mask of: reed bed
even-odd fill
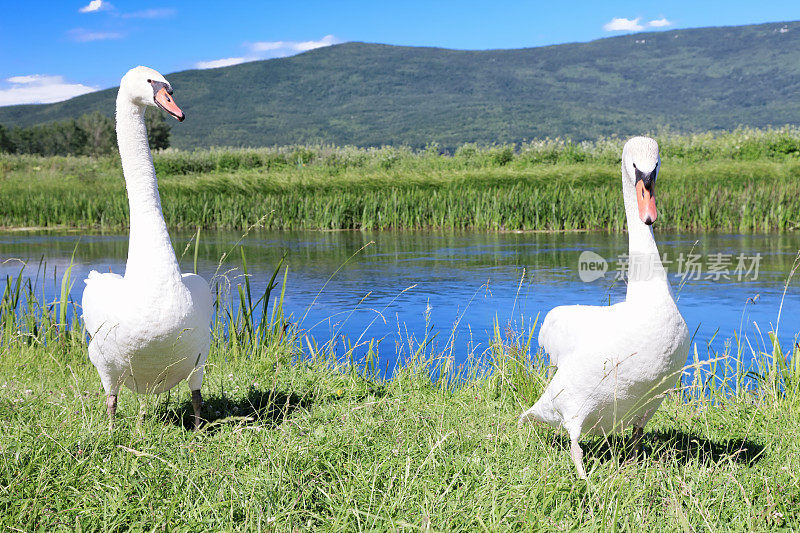
[[[609,529],[666,531],[794,529],[800,522],[800,347],[782,348],[773,340],[735,338],[722,353],[703,353],[695,346],[686,372],[646,430],[646,456],[635,463],[624,463],[626,438],[583,440],[590,481],[576,480],[565,435],[542,426],[516,427],[516,416],[539,396],[547,381],[547,362],[533,342],[536,323],[496,324],[488,350],[457,366],[446,348],[438,351],[428,338],[407,338],[395,348],[402,363],[388,374],[381,373],[373,342],[352,342],[343,353],[331,344],[319,345],[304,334],[300,317],[286,317],[281,307],[289,277],[287,266],[278,263],[263,294],[253,294],[244,254],[240,270],[215,276],[213,339],[204,386],[206,426],[199,432],[189,432],[191,408],[185,384],[156,399],[122,392],[115,431],[108,433],[100,381],[86,355],[86,339],[78,305],[70,299],[71,271],[52,276],[45,265],[31,265],[5,280],[0,309],[0,524],[11,530],[321,530],[536,530]],[[54,283],[58,299],[49,303],[38,297],[41,283]],[[142,401],[147,415],[136,416]]]
[[[623,140],[611,138],[589,143],[574,143],[562,139],[535,141],[513,146],[461,146],[452,154],[442,153],[435,144],[418,153],[406,148],[286,147],[255,149],[216,149],[193,152],[165,151],[154,154],[167,224],[176,228],[244,229],[260,218],[267,229],[419,229],[544,230],[549,231],[591,229],[620,231],[625,227],[619,192],[619,160]],[[791,231],[800,226],[800,131],[790,127],[771,130],[742,129],[726,133],[681,136],[667,133],[658,136],[664,162],[657,189],[661,228],[678,230]],[[63,227],[119,229],[128,225],[128,206],[117,158],[9,156],[0,156],[0,227]]]

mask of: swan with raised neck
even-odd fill
[[[657,217],[655,189],[661,162],[656,141],[646,137],[634,137],[625,144],[622,156],[622,184],[629,239],[628,283],[625,301],[609,306],[574,305],[557,307],[548,313],[540,329],[539,343],[557,370],[538,401],[520,416],[519,424],[534,420],[567,429],[571,443],[571,456],[580,478],[586,478],[579,440],[582,433],[606,435],[633,427],[634,449],[638,452],[644,427],[659,406],[666,392],[674,386],[686,361],[689,347],[689,332],[675,302],[654,238],[652,226]]]
[[[141,66],[132,69],[122,78],[116,101],[116,127],[118,144],[130,207],[130,229],[128,257],[124,276],[93,271],[88,276],[82,302],[84,320],[90,337],[89,357],[97,369],[106,392],[109,424],[113,425],[118,390],[122,384],[139,393],[158,393],[168,390],[184,379],[188,379],[195,413],[195,426],[199,426],[203,369],[210,345],[211,293],[206,281],[195,274],[181,274],[163,216],[157,181],[143,116],[147,107],[159,107],[180,121],[184,120],[184,114],[174,101],[172,85],[158,71]]]

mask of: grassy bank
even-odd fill
[[[88,361],[81,323],[68,320],[73,305],[65,299],[45,305],[34,297],[31,284],[10,279],[0,307],[0,523],[12,530],[312,530],[538,530],[607,529],[668,531],[681,530],[761,530],[800,527],[800,365],[797,352],[788,367],[781,349],[753,354],[760,363],[748,376],[737,365],[742,353],[710,354],[726,372],[698,362],[692,377],[672,392],[647,428],[644,459],[624,465],[626,439],[584,439],[589,482],[576,480],[565,435],[538,425],[516,428],[516,416],[539,396],[547,379],[543,359],[530,348],[531,330],[496,332],[490,350],[460,372],[444,354],[432,353],[423,339],[411,339],[401,349],[405,362],[389,380],[376,373],[373,352],[350,364],[311,342],[292,326],[284,327],[278,284],[266,298],[272,304],[259,322],[248,313],[218,309],[204,388],[206,427],[197,434],[187,430],[191,408],[185,383],[163,397],[145,399],[145,416],[140,418],[137,398],[127,390],[121,394],[117,429],[109,435],[97,373]],[[245,310],[263,306],[245,285],[240,292]]]
[[[452,154],[441,154],[435,145],[420,153],[401,148],[364,149],[325,147],[293,147],[250,150],[168,151],[155,154],[165,217],[170,227],[242,229],[261,219],[265,227],[275,229],[379,229],[432,228],[500,230],[552,230],[607,229],[618,231],[624,228],[619,179],[619,160],[623,140],[607,139],[592,143],[575,144],[558,140],[533,142],[517,146],[479,147],[465,144]],[[790,231],[800,226],[800,132],[789,128],[778,130],[743,130],[721,135],[660,135],[663,165],[658,184],[659,226],[665,229],[691,229],[741,231]],[[7,156],[0,156],[0,227],[93,227],[117,229],[127,226],[127,202],[117,158]]]

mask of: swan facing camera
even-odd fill
[[[608,263],[603,257],[592,251],[585,250],[580,254],[578,264],[578,274],[581,281],[589,283],[601,278],[603,278],[608,269]]]

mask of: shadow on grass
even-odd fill
[[[701,437],[696,435],[675,430],[651,432],[645,435],[645,443],[650,445],[651,455],[661,461],[674,460],[684,465],[692,461],[696,461],[701,464],[717,463],[727,459],[739,464],[747,466],[754,466],[763,456],[764,446],[747,439],[734,439],[718,442]]]
[[[280,391],[263,391],[251,388],[245,398],[233,399],[223,395],[214,395],[204,399],[201,414],[204,421],[200,430],[206,432],[217,432],[224,424],[277,426],[287,418],[298,408],[308,409],[313,403],[313,399],[309,395],[301,396],[294,393],[287,393]],[[169,422],[188,430],[194,429],[192,401],[186,400],[174,409],[168,409],[164,414],[165,419]]]
[[[747,439],[734,439],[718,442],[693,434],[675,430],[646,432],[642,441],[644,452],[647,457],[660,462],[675,462],[683,466],[693,462],[703,465],[718,463],[726,459],[742,465],[751,466],[757,463],[763,456],[764,446]],[[613,435],[607,438],[598,438],[582,443],[586,460],[593,458],[601,462],[612,460],[625,461],[632,450],[632,436]],[[570,441],[562,435],[557,438],[558,445],[569,451]]]

